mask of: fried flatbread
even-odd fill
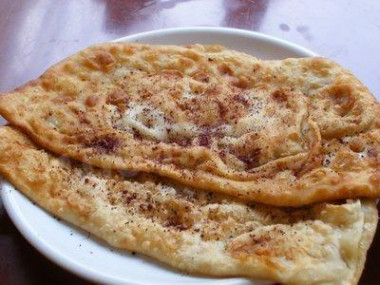
[[[379,149],[380,135],[378,117],[379,105],[367,89],[349,72],[327,59],[319,58],[288,59],[281,61],[262,61],[243,53],[225,49],[219,46],[154,46],[124,43],[108,43],[89,48],[70,57],[51,68],[38,79],[10,93],[0,96],[0,112],[8,121],[24,130],[39,144],[52,151],[102,168],[132,170],[156,173],[197,188],[229,194],[247,200],[280,206],[298,206],[320,201],[361,197],[376,197],[380,195]]]
[[[63,158],[58,158],[34,145],[24,134],[9,127],[0,127],[0,173],[31,199],[50,212],[96,235],[115,247],[138,251],[186,272],[218,276],[245,276],[272,280],[285,283],[310,284],[322,283],[341,284],[355,284],[361,275],[367,251],[373,238],[377,222],[377,212],[374,200],[353,200],[332,204],[324,203],[302,208],[278,208],[255,203],[249,204],[228,196],[193,189],[170,180],[151,175],[138,175],[132,178],[126,178],[119,172],[98,169]]]

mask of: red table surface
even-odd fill
[[[8,91],[38,76],[48,67],[70,54],[95,43],[112,40],[130,34],[162,28],[190,26],[221,26],[247,29],[261,32],[294,42],[332,59],[353,71],[376,96],[380,99],[380,1],[370,0],[357,1],[343,0],[321,0],[317,1],[297,0],[246,0],[161,0],[157,1],[135,0],[85,0],[81,1],[69,0],[1,0],[0,8],[0,92]],[[67,272],[45,258],[30,245],[26,241],[15,228],[4,210],[0,200],[0,284],[84,284],[88,282]],[[361,284],[380,284],[380,232],[378,231],[369,253]]]

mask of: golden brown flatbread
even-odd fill
[[[320,201],[360,197],[378,197],[380,193],[379,151],[380,143],[379,105],[370,93],[351,73],[327,59],[319,58],[288,59],[280,61],[262,61],[246,54],[215,46],[154,46],[125,43],[108,43],[89,48],[70,57],[51,68],[38,79],[10,93],[0,96],[0,112],[8,121],[24,130],[38,143],[49,150],[102,168],[144,171],[162,175],[194,187],[236,196],[242,199],[280,206],[298,206]]]
[[[377,212],[374,200],[351,200],[333,204],[324,203],[302,208],[278,208],[255,203],[249,204],[228,196],[197,190],[157,176],[140,174],[132,178],[125,178],[122,173],[98,169],[63,158],[58,158],[34,145],[25,135],[9,127],[0,127],[0,173],[31,199],[50,212],[84,229],[105,240],[114,247],[138,251],[186,272],[220,276],[245,276],[295,284],[355,284],[360,277],[367,252],[375,232],[377,221]]]

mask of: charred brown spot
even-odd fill
[[[111,54],[105,51],[96,51],[94,55],[84,58],[83,64],[89,68],[93,69],[102,70],[112,66],[116,63],[116,61],[115,57]]]
[[[233,70],[230,66],[225,63],[223,63],[218,66],[218,71],[223,75],[227,75],[231,76],[234,75],[234,71]]]
[[[245,89],[249,87],[249,82],[247,78],[240,76],[242,77],[236,78],[232,78],[231,80],[231,84],[236,87],[241,89]]]
[[[122,113],[126,110],[129,102],[129,97],[127,93],[125,91],[121,90],[116,90],[108,95],[106,101],[107,104],[110,104],[116,106],[119,112]]]
[[[96,106],[97,102],[98,104],[99,98],[100,97],[93,95],[89,95],[91,96],[87,97],[85,103],[87,107],[92,107]]]
[[[209,77],[205,72],[201,71],[194,73],[191,77],[196,80],[201,82],[205,82],[205,83],[209,82]]]
[[[57,88],[58,79],[58,75],[54,71],[50,71],[45,74],[41,76],[41,84],[42,88],[46,90],[46,91],[53,90]],[[14,90],[19,92],[22,91],[30,85],[28,84],[26,84],[22,86]],[[56,98],[61,98],[62,96],[60,96]],[[69,96],[63,96],[65,97],[71,97]]]
[[[365,143],[364,141],[357,138],[349,142],[349,146],[351,150],[358,153],[363,151],[365,147]]]
[[[104,66],[109,66],[115,63],[116,60],[115,59],[110,53],[106,52],[101,52],[97,54],[96,53],[95,60],[99,65]]]
[[[344,116],[351,111],[354,106],[355,102],[355,96],[354,98],[352,87],[348,85],[336,85],[331,87],[328,91],[331,99],[338,113],[342,116]]]
[[[282,89],[279,89],[275,91],[271,94],[271,96],[275,102],[282,104],[286,103],[288,100],[288,95],[286,90]]]
[[[213,96],[216,95],[220,94],[221,92],[222,91],[220,86],[218,86],[212,85],[214,86],[210,86],[205,90],[205,94]]]
[[[114,105],[124,104],[124,105],[128,104],[129,101],[128,94],[121,90],[118,90],[111,93],[107,96],[106,103]]]

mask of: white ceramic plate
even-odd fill
[[[114,250],[101,241],[74,227],[56,219],[35,205],[8,183],[4,182],[1,194],[5,207],[10,217],[18,229],[32,245],[47,257],[66,269],[75,273],[80,276],[93,281],[102,283],[153,284],[189,284],[193,283],[200,284],[251,284],[252,280],[240,278],[225,278],[221,279],[184,275],[150,259],[139,255],[133,255],[129,252]],[[198,28],[181,28],[161,30],[138,34],[122,38],[116,41],[151,43],[151,44],[169,44],[214,43],[245,52],[264,59],[281,59],[289,57],[309,57],[317,55],[300,46],[262,34],[241,30],[222,28],[196,27]],[[264,284],[257,281],[253,284]]]

